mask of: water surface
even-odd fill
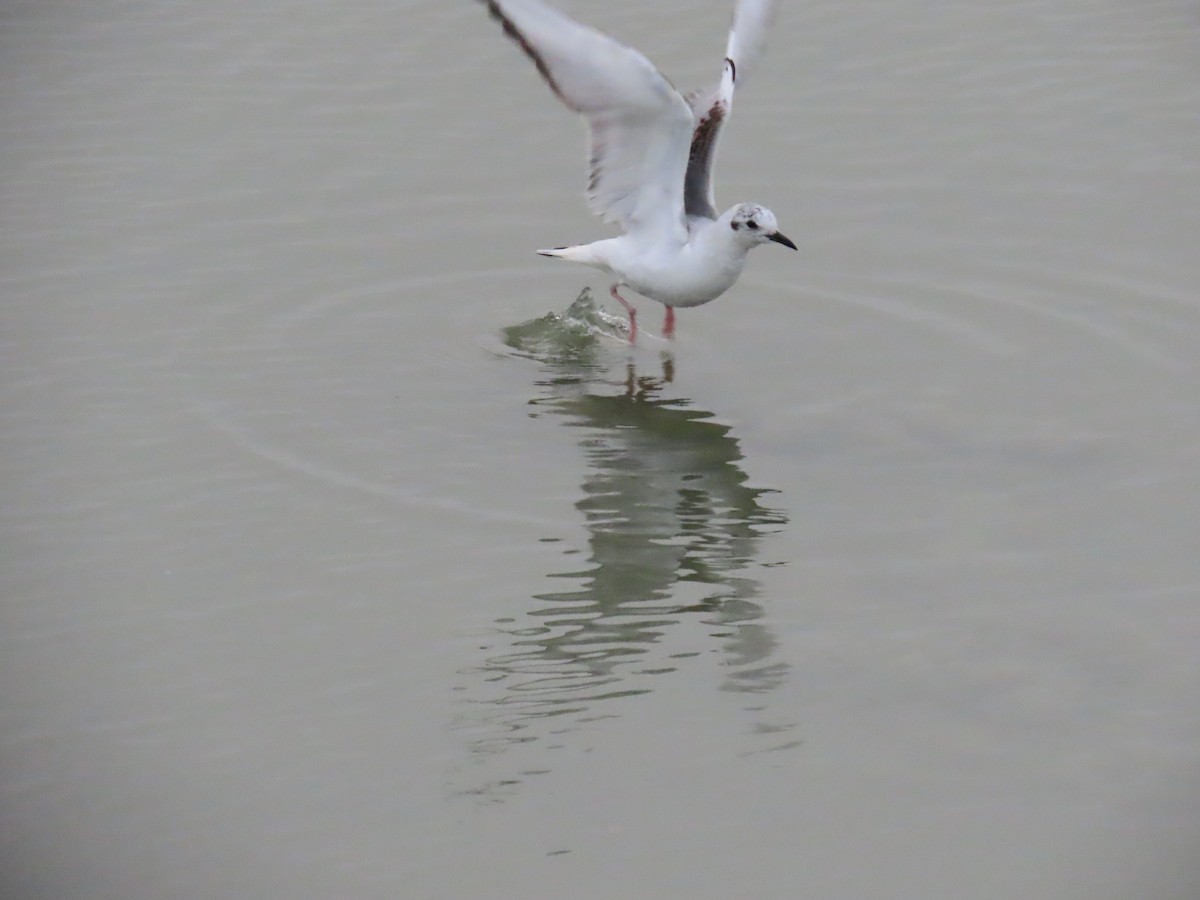
[[[609,234],[583,207],[580,131],[479,6],[469,2],[148,4],[8,3],[0,32],[0,435],[3,621],[0,631],[0,840],[6,897],[525,897],[1178,898],[1200,895],[1200,561],[1200,254],[1200,15],[1183,0],[784,4],[767,58],[740,94],[718,168],[718,200],[767,203],[802,252],[756,251],[740,284],[718,302],[681,314],[674,346],[648,336],[634,352],[595,307],[570,307],[596,274],[532,256],[532,249]],[[639,45],[683,88],[716,77],[729,3],[571,3],[569,10]]]

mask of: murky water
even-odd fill
[[[606,235],[583,207],[581,133],[475,2],[75,4],[51,0],[0,10],[0,219],[3,610],[0,656],[0,841],[6,897],[468,897],[1179,898],[1200,896],[1200,252],[1200,10],[1184,0],[785,3],[767,58],[740,95],[718,167],[718,200],[767,203],[802,252],[756,251],[740,284],[714,304],[682,313],[674,347],[649,334],[635,352],[580,289],[608,287],[590,271],[531,256],[533,248]],[[729,3],[571,3],[569,10],[639,45],[683,88],[714,77]]]

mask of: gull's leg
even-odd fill
[[[673,307],[667,305],[664,322],[663,331],[664,337],[673,340],[675,328],[675,316]]]
[[[617,290],[619,283],[611,285],[610,292],[612,297],[621,303],[628,313],[630,328],[629,341],[631,344],[635,343],[637,335],[637,311],[628,301],[619,294]]]

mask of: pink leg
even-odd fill
[[[617,292],[618,284],[613,284],[610,289],[611,296],[622,304],[628,313],[630,326],[629,341],[632,344],[636,342],[637,332],[637,310],[628,301]]]
[[[675,316],[673,307],[667,305],[663,329],[664,337],[674,340],[675,322]]]

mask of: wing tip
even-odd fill
[[[553,76],[547,63],[528,38],[516,25],[495,0],[481,0],[487,9],[490,17],[500,24],[505,35],[515,42],[532,62],[539,73],[557,97],[570,108],[575,109],[575,105],[568,101]]]

